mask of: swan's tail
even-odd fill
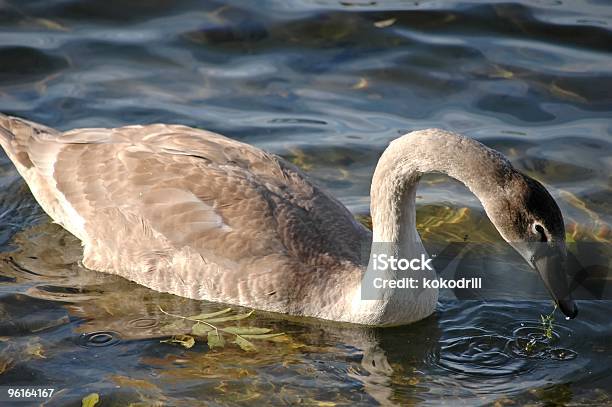
[[[5,151],[9,159],[16,165],[20,165],[28,168],[31,164],[25,148],[28,140],[23,131],[19,131],[18,127],[16,123],[17,118],[12,117],[0,114],[0,144]]]
[[[17,166],[21,165],[26,168],[30,168],[32,165],[29,155],[30,146],[34,145],[36,140],[48,135],[57,133],[56,131],[45,126],[39,124],[15,117],[8,116],[0,113],[0,144],[5,151],[10,160]]]
[[[10,117],[0,113],[0,143],[5,150],[9,144],[14,138],[14,134],[11,132]]]

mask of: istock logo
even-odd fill
[[[411,271],[428,270],[433,270],[433,268],[430,264],[433,259],[425,257],[425,254],[421,254],[420,258],[407,259],[403,258],[397,258],[393,255],[381,254],[372,254],[372,262],[373,270],[378,271],[384,271],[389,270],[402,271],[413,270]]]
[[[554,259],[554,257],[542,255],[551,249],[549,243],[525,243],[525,248],[516,242],[511,246],[503,242],[499,243],[428,241],[429,256],[426,251],[402,250],[395,242],[375,242],[370,245],[364,244],[360,257],[361,264],[367,267],[363,275],[361,286],[361,299],[372,300],[383,298],[388,290],[413,290],[418,293],[425,289],[449,289],[456,298],[463,299],[498,300],[548,300],[549,295],[542,285],[543,278],[556,283],[563,282],[575,300],[612,300],[612,245],[608,243],[580,241],[565,244],[566,256],[556,269],[554,277],[539,274],[536,267],[538,259]],[[538,254],[528,265],[521,254],[528,251]],[[403,252],[411,253],[402,257]]]

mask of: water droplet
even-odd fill
[[[552,359],[559,360],[572,360],[576,358],[578,354],[574,351],[567,349],[560,348],[556,348],[550,350],[549,354]]]

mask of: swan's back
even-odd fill
[[[159,124],[108,129],[98,128],[73,130],[64,133],[20,119],[0,116],[0,142],[30,187],[39,203],[54,220],[82,240],[84,247],[84,264],[89,268],[118,274],[152,288],[194,298],[214,300],[285,312],[300,313],[301,299],[310,289],[325,280],[348,264],[358,264],[362,245],[370,240],[369,232],[356,222],[344,206],[311,183],[301,171],[281,158],[240,142],[209,132],[183,126]]]

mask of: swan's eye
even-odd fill
[[[538,235],[540,243],[541,242],[547,242],[547,236],[544,228],[541,224],[537,223],[536,222],[533,226],[533,232],[537,235]]]

